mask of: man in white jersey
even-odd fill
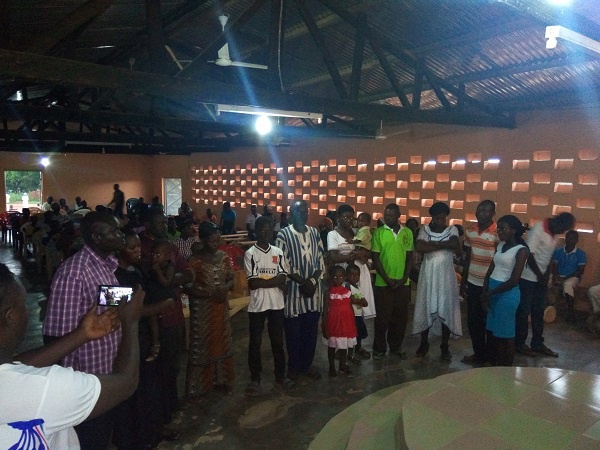
[[[0,448],[75,450],[80,448],[78,437],[73,427],[86,420],[108,411],[132,395],[137,386],[139,369],[138,323],[144,296],[141,290],[136,291],[131,301],[117,310],[121,319],[122,339],[113,367],[112,375],[93,375],[54,365],[78,347],[91,340],[100,338],[120,328],[116,309],[97,315],[96,304],[88,311],[77,328],[46,346],[15,356],[16,350],[22,342],[27,329],[28,313],[25,303],[25,290],[16,278],[4,264],[0,264]]]
[[[250,301],[248,307],[249,327],[250,337],[249,341],[248,362],[251,375],[251,380],[246,389],[246,396],[257,396],[260,390],[262,366],[261,355],[261,345],[265,321],[268,320],[268,331],[273,355],[275,382],[277,386],[283,389],[290,390],[295,387],[294,381],[285,378],[285,358],[283,338],[284,326],[284,296],[287,289],[287,275],[289,271],[288,264],[281,249],[270,245],[273,234],[273,220],[269,217],[261,216],[256,220],[255,227],[257,242],[245,253],[244,264],[250,290]]]

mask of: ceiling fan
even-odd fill
[[[234,61],[233,62],[230,58],[228,43],[224,43],[226,44],[218,50],[218,58],[213,61],[208,61],[209,63],[213,63],[220,66],[224,67],[233,66],[249,68],[268,70],[268,66],[264,65]],[[223,14],[218,16],[219,21],[221,24],[224,33],[225,26],[229,18],[229,16]]]

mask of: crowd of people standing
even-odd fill
[[[359,365],[366,359],[381,360],[388,357],[409,358],[403,346],[411,300],[411,279],[418,277],[412,332],[422,339],[415,356],[423,359],[428,353],[430,335],[441,335],[440,360],[451,361],[450,338],[462,336],[460,297],[467,298],[467,323],[475,354],[462,360],[469,364],[512,365],[515,351],[527,355],[559,356],[543,343],[543,314],[549,275],[554,271],[566,295],[572,297],[573,278],[580,278],[586,263],[582,258],[568,262],[565,255],[578,254],[570,237],[562,253],[556,249],[558,236],[573,228],[574,216],[564,213],[535,224],[524,239],[524,225],[513,215],[504,215],[494,223],[495,203],[486,199],[477,206],[477,223],[467,229],[462,244],[459,228],[448,224],[450,208],[440,201],[429,208],[430,221],[412,228],[400,223],[401,210],[395,203],[385,206],[380,226],[371,231],[371,215],[361,212],[356,228],[354,208],[342,204],[320,230],[308,225],[309,209],[305,201],[294,201],[290,207],[290,222],[276,222],[268,205],[260,215],[253,204],[245,228],[257,240],[244,255],[243,265],[250,290],[248,316],[250,337],[248,351],[249,382],[244,393],[249,396],[260,395],[262,379],[261,340],[266,322],[272,348],[275,386],[289,393],[297,390],[299,376],[319,380],[323,376],[314,362],[320,327],[324,345],[328,346],[329,377],[354,376],[350,364]],[[106,449],[111,440],[119,449],[156,447],[161,440],[179,438],[169,425],[181,404],[177,388],[185,331],[182,297],[188,297],[190,317],[185,397],[190,403],[199,403],[213,388],[230,395],[234,385],[234,366],[228,296],[234,281],[234,265],[219,236],[236,232],[236,214],[226,202],[219,221],[210,209],[199,219],[184,202],[172,227],[161,208],[148,208],[128,221],[119,211],[124,197],[115,184],[114,211],[101,208],[85,214],[79,222],[80,247],[73,248],[52,276],[46,319],[43,326],[44,342],[52,349],[89,321],[90,308],[104,320],[104,331],[90,332],[60,353],[52,354],[64,366],[100,378],[117,373],[135,358],[136,390],[128,386],[117,402],[106,403],[89,421],[84,413],[73,422],[82,449]],[[136,326],[114,326],[115,315],[96,305],[99,285],[130,286],[147,293],[144,300],[124,323]],[[372,353],[362,346],[368,335],[365,320],[374,319]],[[88,390],[88,397],[76,399],[91,411],[99,396]],[[526,344],[530,313],[532,326],[531,347]],[[456,274],[455,260],[463,261],[463,274]],[[136,345],[126,342],[132,331],[136,334]]]

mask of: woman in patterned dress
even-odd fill
[[[219,249],[220,237],[218,229],[211,224],[205,222],[200,229],[200,235],[203,245],[203,249],[190,259],[190,264],[195,276],[193,287],[188,290],[190,301],[190,339],[186,383],[186,394],[189,401],[198,401],[200,397],[216,387],[227,393],[231,393],[234,377],[234,369],[229,304],[227,298],[228,292],[233,286],[234,273],[231,261],[227,254]]]

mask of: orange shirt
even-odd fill
[[[496,230],[496,223],[492,222],[490,226],[479,234],[479,227],[477,223],[470,226],[465,234],[465,238],[464,245],[471,248],[469,271],[467,281],[477,286],[483,286],[484,278],[491,263],[498,243],[499,242]]]

